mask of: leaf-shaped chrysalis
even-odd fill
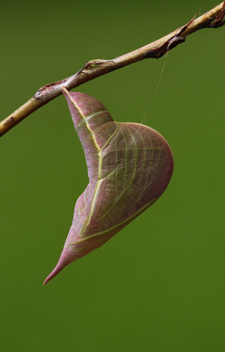
[[[65,266],[89,253],[102,245],[156,201],[166,188],[170,180],[173,170],[173,158],[171,150],[167,142],[158,132],[147,126],[135,123],[121,123],[115,122],[102,103],[92,97],[82,93],[70,92],[64,87],[63,92],[67,100],[76,131],[83,147],[88,168],[89,184],[77,201],[75,207],[73,221],[59,261],[52,273],[46,278],[44,285],[61,271]]]

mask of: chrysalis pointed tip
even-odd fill
[[[43,284],[44,286],[47,283],[53,278],[63,269],[65,265],[63,265],[59,263],[58,263],[52,272],[48,275]]]
[[[71,256],[70,252],[68,252],[68,249],[63,249],[63,251],[58,262],[56,266],[50,274],[48,275],[43,284],[44,285],[50,281],[52,279],[66,266],[70,263],[71,263]],[[68,255],[69,253],[70,255]]]

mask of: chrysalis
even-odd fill
[[[173,170],[173,158],[171,150],[167,142],[158,132],[147,126],[135,123],[121,123],[115,122],[102,103],[94,98],[83,93],[70,92],[64,87],[63,92],[67,100],[77,134],[83,146],[88,170],[89,182],[88,186],[78,199],[75,206],[73,221],[60,258],[55,268],[43,283],[45,284],[60,272],[65,266],[89,253],[102,245],[156,201],[166,188],[171,178]]]

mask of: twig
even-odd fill
[[[148,58],[159,58],[179,44],[185,41],[185,37],[202,28],[217,28],[225,24],[225,1],[198,18],[193,18],[190,22],[158,40],[136,50],[111,60],[92,60],[87,62],[82,69],[72,76],[63,80],[46,85],[38,90],[36,94],[28,101],[4,120],[0,122],[0,136],[3,135],[26,117],[39,108],[55,98],[62,94],[62,87],[64,86],[69,90],[70,90],[88,81],[110,72],[131,64]]]

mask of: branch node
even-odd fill
[[[146,52],[145,58],[155,58],[157,59],[161,57],[178,45],[184,42],[185,42],[185,36],[182,35],[187,29],[194,20],[197,14],[186,24],[187,25],[182,26],[178,32],[170,38],[164,43],[162,45],[150,50]]]
[[[210,27],[213,28],[218,28],[224,25],[225,25],[225,1],[224,1],[222,10],[221,11],[216,17],[210,24]]]

